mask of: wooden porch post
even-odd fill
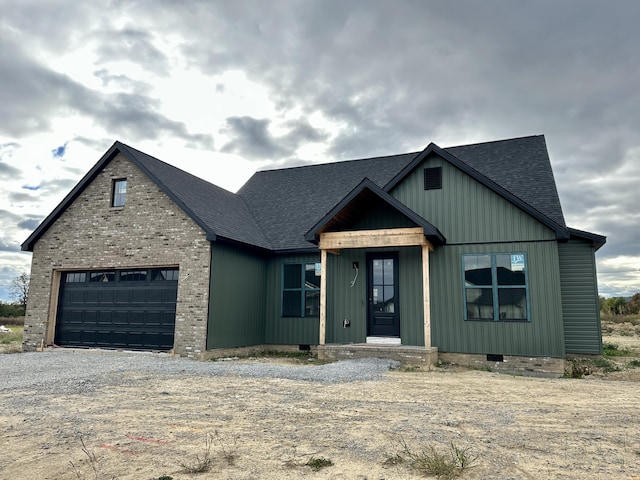
[[[326,298],[327,294],[326,290],[327,280],[327,273],[326,269],[327,263],[327,251],[324,249],[321,250],[321,273],[320,296],[320,319],[319,342],[320,345],[324,345],[326,338]]]
[[[430,308],[429,261],[429,256],[430,250],[428,244],[422,244],[422,260],[423,282],[423,293],[424,315],[424,341],[426,349],[431,347],[431,327]]]

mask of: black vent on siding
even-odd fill
[[[501,354],[487,354],[486,359],[487,357],[487,361],[492,362],[504,362],[504,356]]]
[[[427,190],[442,189],[442,167],[435,167],[431,168],[424,168],[424,189]]]

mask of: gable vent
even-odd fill
[[[431,168],[424,168],[424,189],[429,190],[442,189],[442,167],[435,167]]]

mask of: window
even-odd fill
[[[75,273],[67,273],[65,278],[65,282],[68,283],[82,283],[86,281],[86,273],[84,272],[77,272]]]
[[[315,263],[304,263],[302,264],[285,264],[283,267],[282,286],[283,284],[282,297],[282,317],[318,317],[320,306],[320,272]]]
[[[165,269],[161,270],[153,270],[153,281],[178,281],[178,269]]]
[[[91,272],[90,275],[90,282],[114,282],[115,280],[115,271],[108,271],[106,272]]]
[[[120,281],[147,281],[147,270],[137,270],[135,271],[120,271]]]
[[[435,167],[431,168],[424,168],[424,190],[433,190],[442,188],[442,167]]]
[[[127,179],[118,179],[113,181],[112,206],[113,207],[121,207],[125,205],[126,197],[127,183]]]
[[[504,321],[528,321],[530,317],[527,278],[527,266],[526,253],[500,253],[498,254],[463,254],[465,320]]]

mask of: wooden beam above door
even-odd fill
[[[420,227],[414,227],[412,228],[405,228],[370,230],[349,231],[339,232],[324,232],[320,234],[319,247],[322,250],[333,250],[357,248],[370,248],[408,246],[426,245],[432,251],[433,247],[424,235],[424,230]]]

